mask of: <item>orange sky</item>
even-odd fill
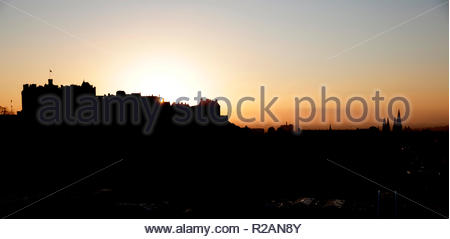
[[[0,106],[9,106],[12,99],[15,111],[20,109],[20,91],[24,83],[46,84],[49,68],[53,69],[56,84],[80,84],[84,79],[97,87],[98,94],[113,93],[117,90],[160,95],[171,101],[180,96],[194,97],[199,89],[208,97],[225,96],[232,100],[233,106],[231,120],[239,125],[247,125],[237,120],[235,110],[238,99],[247,96],[255,97],[257,101],[245,103],[243,110],[247,117],[259,115],[259,86],[266,86],[266,102],[274,96],[280,97],[272,109],[281,122],[256,122],[248,125],[253,127],[276,125],[294,120],[294,97],[310,96],[315,100],[318,111],[314,121],[301,127],[308,128],[328,128],[330,122],[320,123],[320,88],[327,86],[327,95],[341,98],[343,111],[346,101],[353,96],[361,96],[369,102],[368,120],[361,124],[353,124],[345,121],[345,112],[341,112],[344,123],[332,123],[334,128],[352,128],[379,125],[374,122],[372,97],[377,89],[386,99],[381,105],[382,116],[387,117],[386,107],[389,99],[395,96],[404,96],[411,102],[411,115],[406,124],[416,128],[448,125],[448,5],[438,1],[398,1],[380,2],[344,1],[338,4],[334,1],[287,1],[282,4],[276,1],[171,1],[96,1],[92,2],[66,1],[32,1],[18,0],[0,3],[0,27],[2,34],[0,41]],[[356,102],[351,113],[358,114]],[[334,113],[330,103],[330,116]]]

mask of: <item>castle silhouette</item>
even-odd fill
[[[123,115],[119,115],[124,118],[122,123],[129,125],[131,121],[133,110],[142,108],[142,102],[147,102],[151,105],[157,105],[160,109],[158,117],[164,121],[165,127],[169,124],[168,120],[173,119],[177,111],[182,111],[188,109],[199,124],[218,123],[224,124],[228,122],[227,116],[220,115],[220,106],[217,101],[204,98],[200,99],[198,105],[193,106],[183,103],[175,103],[165,102],[163,98],[159,96],[143,96],[139,93],[126,94],[124,91],[117,91],[115,95],[110,94],[101,96],[96,96],[96,88],[87,82],[83,82],[81,85],[59,86],[53,84],[53,79],[49,79],[47,84],[40,86],[25,84],[22,91],[22,111],[18,112],[18,116],[30,123],[36,123],[41,105],[39,104],[39,100],[44,96],[54,96],[63,101],[68,101],[61,105],[61,111],[74,117],[73,113],[83,105],[76,100],[82,97],[95,97],[99,114],[99,118],[103,119],[107,117],[111,117],[113,122],[107,122],[117,124],[118,119],[114,117],[119,113],[117,108],[119,107]],[[143,112],[138,112],[138,118],[142,117]],[[186,120],[186,122],[180,122],[185,124],[189,124],[191,120]],[[136,103],[131,106],[130,103]],[[143,122],[135,122],[139,124]]]

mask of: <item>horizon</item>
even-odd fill
[[[350,97],[357,95],[369,100],[377,89],[385,99],[381,109],[383,119],[387,116],[385,107],[388,99],[397,96],[407,97],[411,104],[411,115],[405,124],[413,128],[431,128],[449,125],[448,88],[448,3],[437,1],[364,2],[348,0],[341,3],[308,1],[304,2],[289,1],[281,5],[273,1],[247,1],[208,2],[158,1],[149,2],[135,1],[96,1],[92,4],[73,1],[60,2],[51,0],[39,1],[16,0],[12,1],[0,1],[0,25],[5,32],[0,40],[3,55],[0,74],[0,105],[9,109],[12,100],[14,111],[20,110],[20,93],[22,85],[28,83],[44,84],[49,68],[53,70],[55,80],[64,85],[87,81],[96,86],[99,95],[121,90],[162,96],[172,102],[179,96],[194,97],[199,89],[209,98],[224,96],[229,98],[235,107],[239,98],[247,96],[258,98],[260,85],[266,87],[266,98],[279,97],[272,109],[281,122],[255,122],[251,123],[239,122],[234,111],[230,121],[242,127],[266,128],[294,121],[294,97],[310,96],[318,105],[320,88],[327,86],[327,96],[337,96],[344,103]],[[328,128],[331,122],[333,128],[364,128],[381,125],[373,119],[373,103],[369,101],[368,120],[356,125],[349,122],[333,123],[333,103],[329,107],[331,117],[324,123],[314,120],[303,128]],[[258,101],[244,103],[243,113],[250,116],[258,115]],[[356,102],[351,111],[357,116],[361,110]],[[395,105],[396,109],[404,110],[401,105]],[[307,114],[306,106],[300,114]]]
[[[331,129],[339,131],[354,130],[361,130],[368,129],[374,127],[380,130],[384,122],[376,122],[379,124],[370,125],[366,127],[358,127],[359,124],[347,125],[342,126],[342,123],[329,124],[325,127],[320,127],[315,126],[311,127],[306,124],[307,128],[299,127],[303,130],[310,131],[327,131]],[[140,92],[126,92],[118,88],[115,93],[109,93],[101,95],[97,94],[95,95],[96,97],[109,96],[117,96],[119,92],[123,92],[127,95],[132,95],[137,94],[140,96],[145,97],[152,96],[150,97],[156,96],[163,100],[162,102],[168,103],[171,105],[178,104],[174,101],[168,101],[164,100],[164,96],[151,94],[152,95],[144,95]],[[293,125],[293,122],[286,121],[276,123],[259,125],[257,124],[252,124],[254,125],[248,128],[253,129],[263,129],[266,133],[268,129],[272,127],[276,129],[285,125]],[[419,127],[415,128],[407,125],[403,125],[403,128],[413,131],[430,130],[444,131],[448,130],[449,124],[445,125],[441,125],[430,127]],[[46,87],[50,85],[55,86],[59,88],[71,86],[80,86],[76,84],[60,85],[54,83],[54,78],[49,78],[46,84],[38,85],[40,84],[24,84],[23,87],[29,87],[33,85],[37,87]],[[243,128],[249,126],[244,122],[230,122],[236,125]],[[199,105],[198,100],[196,103],[192,104],[183,101],[178,103],[185,104],[189,107]],[[201,100],[212,100],[218,102],[220,106],[220,101],[214,98],[202,97]],[[9,112],[10,114],[17,115],[22,111],[22,107],[19,111]],[[83,80],[83,85],[85,82],[90,86],[90,82]],[[399,115],[401,114],[400,109],[397,109]],[[221,109],[221,113],[224,113],[225,110]],[[96,85],[91,85],[95,89],[96,89]],[[383,118],[383,120],[387,119],[388,123],[390,119]],[[395,120],[391,120],[393,124]],[[320,124],[324,125],[327,123],[322,123]],[[334,107],[333,110],[336,112]],[[50,74],[52,72],[50,69]]]

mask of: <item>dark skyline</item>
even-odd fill
[[[97,96],[95,87],[86,82],[81,85],[58,87],[50,80],[46,86],[23,85],[24,111],[16,116],[0,116],[0,130],[5,141],[4,159],[1,166],[6,170],[0,177],[3,187],[0,212],[9,218],[440,218],[448,216],[448,128],[444,131],[412,131],[395,121],[382,130],[376,127],[354,130],[334,130],[332,126],[325,130],[303,130],[298,135],[292,124],[286,123],[265,132],[261,129],[236,126],[220,114],[220,106],[217,102],[204,99],[199,105],[169,104],[157,96],[145,96],[117,91],[115,95]],[[110,111],[111,121],[97,123],[69,121],[91,118],[96,111],[80,111],[90,108],[78,101],[66,111],[67,103],[82,95],[100,104],[100,117],[105,118],[105,101],[114,102]],[[57,119],[47,107],[54,108],[54,104],[44,104],[45,111],[36,101],[49,93],[63,99],[60,108],[64,121],[43,124],[35,117],[37,113],[45,119]],[[68,185],[109,165],[115,165],[25,210],[17,210],[62,185]],[[134,121],[133,99],[140,108],[159,109],[158,117],[150,120],[152,128],[151,134],[143,131],[149,124],[143,110],[143,121]],[[173,117],[185,117],[192,111],[192,120],[177,122]],[[131,104],[124,104],[126,98]]]
[[[39,96],[47,94],[55,94],[63,101],[63,93],[67,88],[72,92],[74,100],[81,95],[88,95],[96,97],[101,102],[102,98],[118,96],[125,96],[126,92],[119,90],[115,94],[96,95],[96,88],[87,82],[83,81],[81,85],[71,84],[66,86],[54,84],[54,79],[49,79],[46,85],[24,84],[21,94],[22,94],[22,109],[16,113],[21,117],[36,117],[37,109],[41,106],[38,101]],[[361,127],[360,123],[354,124],[348,128],[340,128],[341,123],[330,124],[326,127],[324,126],[318,129],[326,130],[330,128],[343,130],[352,129],[371,128],[375,127],[382,131],[386,131],[388,126],[391,131],[401,131],[404,127],[408,130],[421,130],[425,129],[438,130],[446,130],[449,125],[445,125],[434,127],[412,129],[398,118],[401,113],[399,108],[397,111],[397,116],[393,119],[391,119],[392,124],[389,124],[389,118],[382,118],[383,121],[369,126],[370,127]],[[164,101],[164,96],[142,96],[141,93],[131,93],[126,95],[128,96],[152,98],[153,101]],[[282,126],[289,123],[287,122],[283,122],[273,123],[262,128],[266,132],[272,127],[284,127]],[[14,108],[11,105],[10,108],[6,107],[2,107],[2,114],[6,115],[17,114],[9,110]],[[171,102],[163,102],[167,105],[189,106],[189,104],[183,102],[178,104]],[[217,117],[221,117],[220,103],[218,102],[218,108]],[[26,114],[27,108],[33,113]],[[208,99],[205,97],[201,97],[202,101]],[[258,130],[261,129],[260,127],[251,127]],[[247,127],[244,121],[243,127]],[[396,125],[403,125],[397,128]],[[70,113],[76,113],[75,111]],[[289,124],[293,124],[290,121]],[[307,127],[306,129],[312,129]],[[313,131],[316,128],[312,128]],[[308,126],[307,122],[305,125]]]

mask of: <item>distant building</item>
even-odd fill
[[[371,126],[371,128],[370,126],[368,130],[371,132],[375,132],[373,133],[379,132],[379,129],[377,127],[373,126]]]
[[[290,134],[294,132],[294,128],[292,124],[288,124],[287,121],[285,125],[281,125],[277,130],[278,133],[284,134],[288,134],[288,133]]]
[[[383,119],[382,131],[383,133],[387,133],[390,132],[391,128],[390,130],[390,126],[389,119],[385,120],[387,119]]]
[[[272,136],[276,134],[276,131],[274,127],[269,127],[271,128],[268,128],[267,134],[270,136]]]
[[[143,96],[139,93],[128,94],[124,91],[118,90],[115,95],[111,94],[100,96],[96,96],[96,88],[90,84],[83,81],[82,85],[58,86],[53,84],[53,79],[48,79],[48,84],[41,86],[34,84],[27,84],[23,85],[22,96],[22,111],[17,114],[22,118],[31,122],[36,122],[38,110],[41,106],[39,100],[43,95],[53,95],[61,99],[63,113],[66,108],[65,100],[71,100],[74,106],[69,106],[72,114],[80,105],[75,101],[81,96],[93,96],[98,100],[99,106],[100,118],[107,121],[108,124],[126,124],[139,121],[139,116],[133,113],[141,114],[142,102],[147,102],[151,105],[156,104],[160,104],[160,110],[159,117],[163,124],[170,125],[172,117],[175,113],[174,107],[182,105],[188,107],[192,110],[193,116],[197,118],[206,118],[206,123],[212,122],[215,123],[228,123],[228,116],[220,116],[220,106],[216,100],[202,99],[198,105],[192,107],[186,104],[175,104],[171,105],[170,102],[165,102],[163,98],[159,96]],[[67,92],[70,92],[70,99],[64,99]],[[138,104],[131,104],[136,101]]]
[[[394,118],[393,132],[401,132],[402,130],[402,122],[400,112],[400,110],[398,110],[398,113],[396,118]]]
[[[229,117],[225,116],[221,116],[220,113],[220,106],[216,100],[205,99],[201,99],[198,105],[192,107],[194,114],[198,119],[199,117],[203,118],[217,122],[227,122]]]
[[[82,85],[58,86],[53,84],[53,79],[48,79],[48,83],[43,86],[38,86],[35,84],[24,84],[22,92],[22,110],[19,114],[25,119],[34,121],[36,118],[37,111],[40,107],[39,102],[39,97],[46,95],[56,95],[62,99],[64,90],[70,90],[73,98],[83,95],[89,95],[96,96],[96,88],[88,83],[83,81]]]
[[[402,123],[401,114],[400,116],[400,111],[398,111],[397,117],[394,117],[394,121],[392,129],[392,131],[396,133],[401,132],[403,128]],[[385,119],[383,119],[382,132],[385,133],[391,132],[391,126],[390,128],[389,118]]]

